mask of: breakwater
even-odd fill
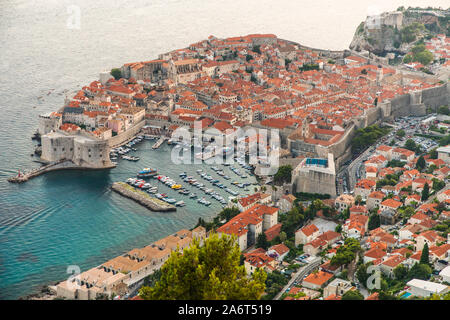
[[[18,175],[8,178],[8,182],[15,183],[23,183],[33,178],[41,175],[48,172],[60,170],[73,169],[87,170],[108,169],[115,168],[114,164],[100,168],[96,168],[86,167],[80,166],[74,163],[70,160],[63,160],[65,159],[59,161],[50,163],[41,167],[20,173]]]
[[[123,196],[133,200],[145,207],[153,211],[158,211],[162,212],[171,211],[176,211],[176,207],[172,205],[153,197],[142,191],[136,189],[123,182],[116,182],[112,184],[111,189],[116,192]]]

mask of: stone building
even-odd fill
[[[81,132],[68,134],[62,131],[51,132],[42,136],[42,152],[41,159],[45,161],[52,162],[63,160],[70,160],[75,164],[81,167],[94,168],[104,168],[112,166],[109,156],[110,149],[108,145],[108,141],[99,139],[92,135],[89,135]]]
[[[329,153],[327,159],[306,158],[293,170],[292,177],[293,188],[294,192],[300,192],[324,194],[328,194],[332,197],[336,197],[336,174],[333,154]]]

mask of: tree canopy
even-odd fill
[[[116,80],[120,79],[122,77],[121,70],[117,68],[113,68],[110,73]]]
[[[347,238],[344,243],[344,245],[339,247],[336,252],[336,254],[332,257],[331,262],[332,265],[336,265],[340,266],[349,264],[351,262],[356,258],[356,254],[361,250],[360,242],[356,239],[352,238]]]
[[[291,180],[292,174],[292,170],[293,170],[291,165],[283,165],[285,166],[280,166],[277,172],[274,176],[274,181],[275,183],[280,185],[284,183],[289,183]]]
[[[350,290],[343,294],[341,300],[364,300],[364,296],[357,290]]]
[[[246,275],[245,266],[240,266],[240,250],[235,238],[225,235],[212,234],[202,245],[195,239],[189,248],[185,248],[183,252],[174,251],[162,267],[160,280],[152,287],[145,286],[140,289],[140,296],[146,300],[220,300],[237,300],[248,299],[252,300],[259,299],[265,290],[265,283],[267,275],[263,270],[257,269],[250,278]]]
[[[358,129],[356,130],[356,134],[352,141],[352,146],[355,152],[375,143],[377,139],[378,139],[389,132],[389,129],[385,128],[381,128],[376,125],[372,125],[367,127]]]
[[[270,243],[267,239],[266,234],[263,232],[258,236],[256,244],[256,248],[264,248],[262,249],[266,250],[270,247]]]

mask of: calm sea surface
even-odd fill
[[[22,185],[10,184],[5,180],[19,169],[27,169],[38,166],[30,155],[33,151],[33,143],[30,138],[37,127],[37,116],[61,107],[66,93],[70,95],[97,78],[100,71],[118,67],[124,63],[156,58],[157,54],[183,47],[212,35],[224,37],[258,33],[274,33],[280,37],[318,48],[339,49],[347,48],[358,25],[371,10],[393,10],[400,6],[448,6],[448,1],[351,1],[345,0],[285,1],[249,0],[242,1],[198,0],[123,0],[80,1],[48,0],[1,0],[0,5],[0,271],[0,299],[14,299],[33,292],[41,285],[66,278],[67,265],[77,265],[86,270],[135,247],[141,247],[180,229],[193,227],[200,216],[205,219],[215,215],[221,209],[217,201],[211,199],[213,204],[208,208],[189,200],[161,185],[160,189],[186,202],[187,206],[174,213],[154,213],[110,191],[110,183],[132,177],[142,167],[155,167],[162,173],[177,179],[180,172],[185,171],[195,174],[195,170],[201,167],[212,173],[208,166],[178,166],[171,163],[168,145],[157,151],[151,150],[149,141],[142,142],[135,153],[142,159],[136,163],[122,161],[117,168],[102,172],[69,171],[52,173],[33,179]],[[80,12],[79,29],[68,27],[75,25],[77,12]],[[235,180],[241,181],[227,168],[226,173]]]

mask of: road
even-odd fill
[[[274,300],[279,300],[279,299],[284,292],[289,288],[290,288],[295,281],[299,280],[299,281],[303,280],[303,277],[311,272],[316,268],[319,267],[322,262],[322,261],[321,257],[316,257],[316,259],[315,260],[299,269],[296,273],[292,275],[291,279],[285,287],[275,296]]]

